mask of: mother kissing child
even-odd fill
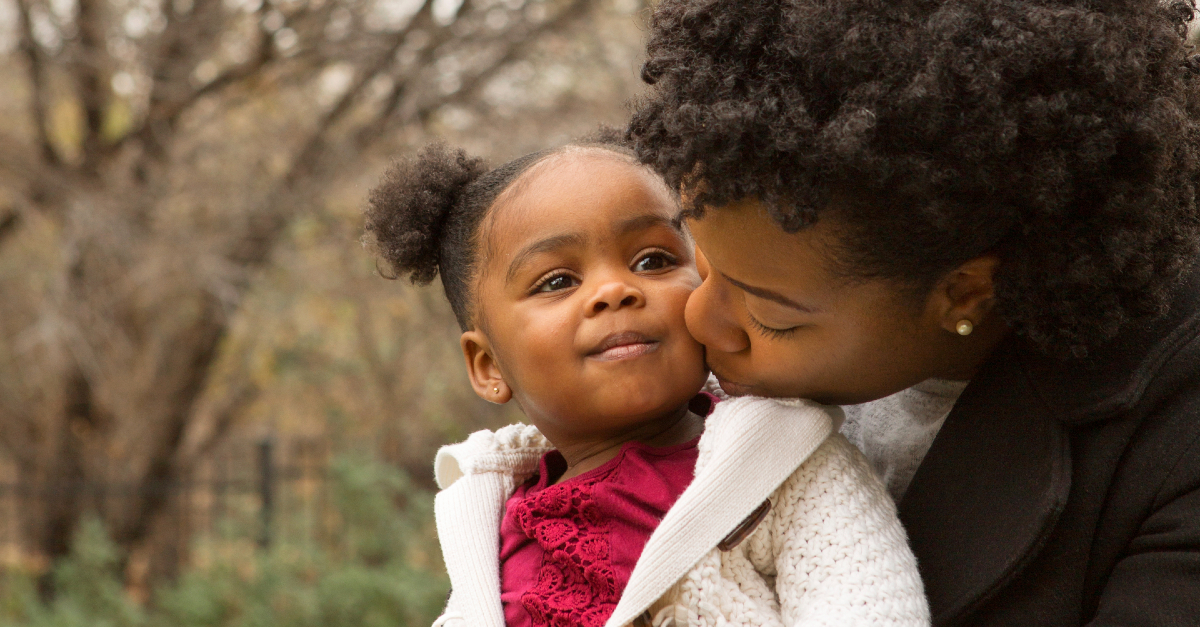
[[[707,364],[729,394],[805,398],[846,408],[845,434],[864,451],[898,502],[937,625],[1197,625],[1200,618],[1200,275],[1192,271],[1200,232],[1195,190],[1200,170],[1200,66],[1185,38],[1195,8],[1190,0],[891,0],[664,0],[655,8],[643,78],[654,86],[630,124],[639,155],[685,198],[682,216],[695,241],[702,283],[685,306],[688,329],[706,348]]]

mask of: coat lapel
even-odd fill
[[[1162,364],[1193,339],[1200,324],[1200,273],[1192,269],[1181,278],[1168,313],[1153,320],[1128,325],[1119,336],[1092,350],[1088,359],[1066,362],[1050,358],[1015,337],[999,347],[962,394],[921,465],[899,507],[900,517],[906,528],[923,577],[936,626],[957,622],[1008,583],[1035,557],[1065,508],[1071,486],[1071,456],[1069,430],[1072,426],[1109,419],[1145,400],[1148,383],[1156,379],[1159,389],[1174,389],[1163,381],[1190,377],[1192,373],[1161,371]]]
[[[1067,431],[1035,393],[1012,345],[1001,349],[965,389],[923,461],[898,509],[924,580],[935,625],[949,625],[974,608],[1014,577],[1036,554],[1065,507],[1071,483],[1070,446]]]

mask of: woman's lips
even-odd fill
[[[658,349],[660,343],[647,337],[640,333],[628,331],[609,335],[587,355],[592,358],[601,361],[614,361],[632,359],[652,352]]]
[[[731,397],[753,395],[753,390],[752,386],[747,385],[731,381],[725,378],[715,370],[712,370],[710,365],[710,370],[717,379],[720,386],[723,391]]]

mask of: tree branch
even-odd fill
[[[427,123],[430,116],[441,107],[474,99],[478,92],[497,71],[506,65],[520,58],[535,44],[539,41],[540,36],[548,32],[560,29],[570,22],[585,15],[591,6],[587,0],[574,0],[571,4],[552,18],[516,36],[508,36],[505,49],[483,68],[475,72],[463,82],[459,89],[452,94],[417,106],[414,117],[423,123]]]
[[[354,84],[342,94],[338,101],[322,118],[282,181],[284,187],[291,188],[299,178],[306,176],[310,173],[321,153],[329,130],[349,112],[374,78],[393,62],[408,34],[419,28],[423,28],[432,22],[432,0],[426,0],[421,8],[404,29],[396,35],[388,48],[371,63],[364,71],[360,72]]]
[[[73,171],[65,167],[56,167],[34,158],[30,158],[30,148],[25,142],[0,133],[0,180],[7,179],[11,182],[11,190],[23,197],[22,207],[34,207],[44,214],[59,218],[66,199],[79,191],[81,187],[86,185]]]
[[[169,133],[173,130],[179,118],[202,98],[259,74],[269,63],[277,58],[267,35],[261,28],[257,29],[257,52],[251,60],[226,70],[212,80],[196,88],[189,86],[191,74],[205,44],[217,38],[222,18],[221,2],[213,0],[197,0],[191,15],[185,19],[176,15],[169,23],[161,38],[157,64],[153,71],[154,81],[147,116],[138,132],[131,134],[144,142],[153,154],[161,155]],[[270,3],[263,2],[255,17],[260,21]]]
[[[177,455],[183,443],[187,428],[213,367],[215,354],[226,329],[219,304],[210,299],[205,305],[209,312],[199,316],[193,325],[179,333],[177,340],[171,343],[178,358],[163,365],[160,375],[155,377],[168,401],[166,414],[159,417],[162,435],[154,439],[149,455],[146,474],[139,480],[143,487],[142,498],[135,501],[125,522],[114,531],[114,539],[120,546],[129,547],[144,539],[156,515],[167,505],[169,495],[163,486],[175,476]]]
[[[201,422],[193,421],[184,435],[182,444],[174,462],[175,476],[183,477],[192,471],[199,460],[206,458],[216,445],[220,443],[229,432],[245,408],[258,398],[261,390],[246,378],[238,381],[234,390],[225,394],[220,403],[205,413],[207,420]]]
[[[42,51],[33,36],[33,26],[29,0],[17,0],[19,14],[20,30],[19,49],[26,59],[29,74],[30,88],[30,108],[39,150],[40,159],[46,164],[52,166],[61,166],[61,161],[51,142],[46,118],[49,105],[47,92],[47,80]]]
[[[110,66],[105,33],[105,0],[78,0],[78,12],[75,21],[79,30],[77,58],[70,65],[85,119],[85,135],[83,141],[83,170],[93,173],[98,173],[100,157],[104,149],[103,129],[105,113],[111,94],[105,70]]]
[[[0,244],[8,236],[15,232],[16,228],[19,224],[19,217],[17,212],[11,208],[9,208],[0,213]]]

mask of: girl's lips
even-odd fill
[[[614,361],[635,358],[657,350],[660,344],[657,340],[653,340],[638,332],[628,331],[611,334],[603,339],[587,356],[602,361]]]
[[[609,348],[599,353],[591,355],[592,358],[602,361],[615,361],[635,358],[655,351],[659,347],[660,343],[651,341],[619,345]]]

